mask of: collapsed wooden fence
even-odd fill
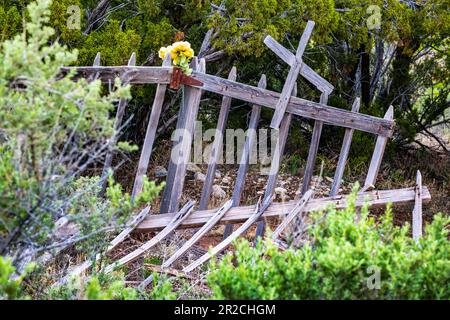
[[[413,229],[414,238],[419,237],[422,231],[421,218],[421,203],[431,198],[428,188],[422,186],[419,172],[416,187],[394,190],[374,190],[387,141],[392,136],[394,125],[392,105],[387,111],[383,119],[359,112],[360,98],[355,98],[350,111],[329,106],[327,102],[334,89],[332,85],[303,62],[302,56],[312,33],[314,22],[309,21],[301,38],[297,51],[293,54],[269,36],[263,42],[291,68],[281,93],[266,89],[266,76],[262,75],[257,87],[241,83],[236,81],[236,68],[232,68],[227,79],[207,74],[205,60],[194,57],[192,64],[193,72],[191,76],[182,75],[179,69],[171,66],[170,54],[166,56],[161,67],[136,67],[134,53],[127,66],[105,67],[99,65],[99,54],[91,67],[63,68],[63,72],[73,72],[75,78],[99,79],[110,84],[117,76],[125,83],[133,85],[158,84],[134,182],[132,197],[142,192],[143,178],[147,171],[153,148],[167,86],[174,89],[184,86],[182,103],[178,115],[177,129],[184,129],[186,133],[173,142],[173,148],[180,150],[177,161],[170,160],[159,215],[149,215],[150,208],[144,209],[134,220],[132,226],[123,232],[112,242],[114,246],[128,235],[135,227],[138,232],[159,231],[156,237],[105,269],[108,272],[139,257],[178,228],[200,228],[178,251],[163,264],[162,269],[168,268],[217,224],[227,224],[223,241],[213,249],[183,270],[190,272],[209,259],[213,254],[221,252],[237,237],[245,233],[252,224],[258,223],[257,234],[262,235],[264,228],[264,217],[286,216],[275,232],[276,237],[299,213],[320,210],[331,204],[343,209],[346,205],[348,196],[338,194],[348,157],[354,130],[375,134],[377,139],[363,188],[357,197],[356,205],[361,207],[365,200],[371,207],[384,206],[388,203],[415,203]],[[210,159],[198,209],[194,211],[194,204],[190,201],[179,210],[187,167],[191,153],[193,135],[202,93],[207,91],[223,96],[217,126],[217,133],[212,145]],[[252,104],[250,120],[232,196],[221,208],[208,209],[215,172],[220,153],[221,139],[225,130],[232,99],[237,99]],[[285,146],[293,116],[314,120],[314,126],[301,191],[302,199],[281,203],[273,203],[272,201]],[[254,206],[239,206],[249,164],[250,152],[256,140],[255,131],[258,127],[262,107],[274,109],[271,127],[280,131],[272,161],[269,175],[262,200]],[[316,160],[323,125],[332,125],[346,128],[341,150],[329,197],[314,199],[310,186]],[[299,74],[321,93],[319,103],[296,97],[296,84]],[[126,100],[120,100],[115,121],[116,130],[120,128],[126,104]],[[112,153],[108,153],[106,160],[104,175],[111,165]],[[90,265],[85,264],[75,269],[80,273]],[[236,231],[232,232],[232,224],[243,223]]]

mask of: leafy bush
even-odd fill
[[[157,196],[162,187],[146,181],[141,195],[134,200],[110,179],[106,197],[100,197],[99,177],[86,177],[88,170],[102,163],[107,151],[126,152],[133,148],[124,141],[115,147],[112,143],[119,133],[115,131],[110,114],[120,98],[130,98],[129,87],[124,87],[117,80],[113,91],[103,95],[100,80],[90,82],[85,79],[72,81],[73,72],[62,77],[61,67],[73,64],[77,59],[77,51],[71,51],[51,39],[56,30],[49,27],[51,0],[40,0],[29,5],[23,33],[3,43],[0,50],[0,254],[14,257],[14,263],[20,271],[28,262],[53,249],[60,249],[84,240],[81,247],[89,255],[93,256],[106,246],[109,239],[105,234],[123,226],[133,211]],[[56,222],[65,220],[73,226],[74,234],[60,234]]]
[[[450,244],[448,239],[450,218],[440,214],[435,216],[433,223],[427,226],[425,235],[417,243],[411,238],[409,226],[397,227],[392,225],[392,214],[390,207],[377,224],[373,217],[369,217],[367,207],[362,208],[359,216],[356,212],[355,203],[356,192],[352,194],[348,209],[340,211],[331,208],[325,211],[313,215],[313,224],[308,232],[310,239],[299,250],[289,249],[281,253],[270,240],[260,242],[253,248],[245,241],[238,241],[235,254],[228,253],[221,262],[212,261],[210,273],[207,280],[214,292],[214,297],[221,299],[450,299],[450,290],[448,284],[450,280]]]
[[[27,275],[34,268],[34,264],[29,264],[25,269],[23,273],[17,277],[13,277],[16,269],[12,264],[12,260],[0,256],[0,300],[11,299],[23,299],[28,297],[22,294],[22,289],[21,284],[23,280]]]

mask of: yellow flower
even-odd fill
[[[171,54],[172,60],[174,60],[181,57],[183,54],[186,58],[190,59],[194,56],[194,52],[192,48],[191,47],[189,42],[181,41],[180,42],[176,42],[172,45]]]
[[[185,56],[188,58],[192,58],[194,56],[194,52],[193,49],[190,48],[185,51],[184,52]]]
[[[164,59],[167,52],[168,51],[166,47],[161,47],[158,54],[160,55],[158,56],[162,59]]]

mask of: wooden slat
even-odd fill
[[[327,124],[340,126],[388,137],[392,135],[394,126],[394,122],[376,117],[333,107],[295,97],[290,97],[286,111],[295,115],[315,120],[320,120]],[[203,83],[203,86],[197,87],[203,90],[219,94],[251,103],[274,109],[274,108],[280,97],[279,93],[264,89],[232,81],[218,77],[194,71],[191,77]],[[79,77],[99,72],[99,77],[107,82],[112,80],[116,77],[123,73],[129,72],[130,76],[136,76],[130,79],[130,84],[149,84],[153,83],[166,84],[170,83],[172,68],[152,67],[100,67],[96,68],[90,67],[74,67],[72,68],[63,68],[63,71],[74,70],[80,70]]]
[[[118,261],[107,266],[104,271],[105,273],[109,273],[116,268],[124,265],[136,259],[146,253],[150,249],[161,241],[174,231],[186,218],[190,215],[194,208],[194,201],[189,201],[173,218],[163,230],[150,240],[148,241],[137,249],[118,260]]]
[[[185,86],[183,100],[184,103],[182,112],[184,113],[181,120],[182,126],[179,128],[184,130],[184,134],[180,137],[178,142],[175,142],[171,154],[171,164],[173,164],[172,157],[176,157],[178,163],[174,166],[169,167],[169,171],[167,179],[168,183],[164,191],[161,207],[161,213],[168,212],[177,211],[179,202],[181,197],[185,179],[187,165],[190,160],[192,142],[193,138],[195,122],[196,120],[201,98],[202,90],[196,88]],[[198,70],[201,72],[205,72],[205,60],[201,58]],[[174,150],[178,150],[179,154],[174,156]]]
[[[128,78],[130,84],[169,84],[171,79],[173,67],[159,67],[137,66],[132,67],[126,66],[98,66],[94,67],[65,67],[61,68],[61,72],[64,74],[74,71],[76,72],[72,80],[76,80],[82,78],[87,78],[93,74],[98,74],[100,79],[105,83],[111,83],[117,78]]]
[[[108,253],[112,251],[119,244],[124,241],[129,234],[143,221],[150,211],[150,207],[149,206],[144,209],[137,215],[131,219],[131,221],[127,223],[128,227],[126,228],[118,235],[111,241],[108,247],[104,253]],[[64,284],[73,277],[78,276],[87,270],[92,266],[93,262],[94,261],[88,260],[83,263],[76,266],[64,277],[54,284],[53,286],[56,286]],[[97,254],[95,259],[97,262],[100,258],[100,254]]]
[[[413,239],[417,241],[419,240],[419,239],[422,235],[422,201],[423,193],[422,180],[422,176],[420,171],[417,171],[416,181],[415,194],[415,203],[413,212],[412,231]]]
[[[307,203],[314,193],[314,191],[310,189],[310,190],[306,191],[297,204],[287,215],[275,230],[272,234],[272,239],[277,239],[280,235],[283,230],[291,223],[294,218],[302,212]]]
[[[204,236],[208,232],[212,229],[229,210],[232,206],[232,200],[228,200],[221,208],[220,207],[207,223],[192,236],[189,240],[185,242],[183,246],[178,250],[166,261],[162,265],[163,269],[169,267],[177,260],[182,256]]]
[[[222,152],[223,139],[227,121],[232,99],[225,96],[223,98],[217,124],[216,131],[212,147],[206,176],[204,184],[202,191],[200,203],[199,208],[201,210],[207,208],[210,198],[212,187],[214,181],[217,164],[219,157]],[[235,81],[237,76],[235,67],[233,67],[230,72],[228,78],[230,80]]]
[[[354,130],[347,128],[345,131],[345,133],[336,170],[333,182],[330,193],[330,196],[334,196],[338,194],[348,157],[352,140]],[[360,104],[360,99],[356,98],[353,103],[352,108],[352,112],[359,112]]]
[[[144,141],[133,187],[132,196],[132,200],[141,193],[143,186],[143,178],[147,172],[148,166],[152,152],[154,143],[162,108],[167,87],[167,85],[163,84],[158,84],[155,95],[152,108],[151,113],[147,127],[146,134]],[[164,68],[171,65],[171,60],[170,53],[167,53],[162,64]]]
[[[307,65],[308,64],[303,63],[300,70],[300,74],[322,92],[326,92],[329,96],[334,89],[334,86],[322,77]],[[292,67],[296,60],[295,55],[283,46],[270,36],[267,36],[264,40],[264,42],[267,46],[270,49],[285,62]]]
[[[281,122],[278,135],[279,134],[272,159],[269,176],[266,187],[263,199],[263,205],[261,206],[261,210],[265,210],[265,204],[271,202],[273,197],[274,189],[275,189],[279,171],[287,139],[292,118],[292,115],[288,113],[285,113]],[[260,237],[264,233],[265,225],[264,219],[258,223],[256,231],[256,237]],[[294,85],[293,91],[293,95],[297,95],[297,89]],[[263,211],[259,212],[259,216],[263,215]]]
[[[239,206],[243,189],[245,185],[245,180],[247,173],[249,165],[250,158],[250,154],[256,141],[256,132],[260,118],[261,110],[261,106],[257,105],[253,105],[246,137],[240,161],[232,196],[233,206]],[[267,84],[266,77],[263,73],[257,86],[260,88],[265,88]],[[224,232],[224,238],[228,237],[234,227],[231,225],[226,225]]]
[[[206,262],[211,258],[221,252],[225,249],[230,245],[231,245],[233,241],[246,232],[251,226],[253,224],[258,220],[260,216],[260,212],[264,212],[264,208],[260,208],[258,203],[253,213],[248,220],[229,236],[220,243],[206,253],[201,257],[183,269],[183,272],[189,273],[201,265]]]
[[[387,142],[388,142],[388,137],[379,136],[377,139],[376,144],[367,175],[365,182],[364,187],[375,186],[376,180],[378,173],[382,160]],[[383,119],[392,121],[394,113],[393,106],[390,106]]]
[[[308,21],[307,25],[302,35],[295,57],[296,58],[291,67],[284,85],[282,92],[278,101],[275,107],[275,112],[272,119],[270,126],[275,129],[278,129],[280,125],[287,108],[294,87],[302,65],[302,56],[305,50],[307,44],[311,36],[314,25],[314,21]]]
[[[403,204],[409,204],[415,201],[415,188],[404,188],[406,189],[384,190],[365,192],[357,195],[356,202],[356,207],[361,207],[364,203],[366,198],[369,206],[373,208],[384,207],[387,203],[391,202],[398,205]],[[347,205],[347,200],[348,196],[338,195],[339,196],[313,199],[310,200],[305,207],[304,212],[311,212],[321,210],[331,206],[336,206],[337,209],[344,209]],[[166,226],[175,215],[172,213],[157,215],[150,215],[135,229],[139,232],[155,231],[160,230]],[[248,219],[255,210],[255,206],[248,206],[234,207],[229,210],[220,221],[220,224],[235,223],[240,223]],[[196,211],[181,224],[178,228],[191,228],[201,226],[207,222],[216,211],[217,210],[208,210]],[[292,201],[277,203],[272,203],[261,217],[270,217],[284,215],[288,213],[298,203],[297,199]],[[422,201],[426,202],[430,200],[431,196],[427,187],[423,186],[422,191]]]
[[[301,194],[305,194],[305,193],[309,188],[313,173],[320,141],[321,134],[323,126],[323,122],[316,120],[314,126],[310,145],[303,181],[301,190]],[[322,93],[320,100],[320,103],[327,104],[328,100],[328,94]]]
[[[128,104],[128,100],[123,98],[122,97],[119,101],[114,123],[114,127],[115,135],[111,144],[113,148],[117,143],[118,137],[118,133],[120,130],[122,125],[123,117],[126,108]],[[110,148],[107,153],[105,159],[102,175],[102,193],[106,190],[107,180],[106,178],[111,167],[113,156],[113,152],[112,148]],[[133,53],[128,62],[129,67],[135,66],[136,62],[136,55],[137,54]],[[127,78],[122,78],[123,85],[127,85]]]

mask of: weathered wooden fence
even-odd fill
[[[364,185],[356,201],[357,206],[362,206],[365,200],[372,207],[384,206],[388,203],[415,203],[413,230],[414,238],[418,238],[422,231],[421,218],[422,202],[431,199],[428,189],[422,185],[419,172],[416,187],[394,190],[375,190],[376,181],[387,142],[393,133],[394,125],[392,105],[382,118],[359,113],[360,99],[355,99],[350,111],[329,106],[327,102],[334,89],[332,85],[303,62],[302,57],[315,24],[309,21],[294,55],[269,36],[263,42],[291,68],[281,93],[266,89],[266,76],[262,75],[257,88],[236,81],[236,68],[232,68],[227,79],[207,74],[205,60],[194,57],[192,62],[193,74],[188,78],[171,66],[170,55],[166,56],[161,67],[136,67],[134,54],[126,67],[100,67],[98,56],[92,67],[63,68],[64,72],[76,71],[75,77],[97,78],[107,83],[119,77],[126,83],[134,85],[158,84],[155,96],[133,188],[133,198],[142,191],[143,177],[147,172],[167,87],[178,88],[180,83],[184,85],[182,103],[178,116],[177,129],[184,129],[186,133],[173,142],[173,148],[180,151],[177,155],[171,157],[159,215],[147,215],[149,208],[134,221],[137,231],[160,231],[157,236],[118,261],[119,266],[139,257],[177,228],[187,228],[200,227],[192,237],[170,258],[161,267],[167,268],[185,253],[209,231],[218,224],[227,224],[223,241],[209,252],[185,268],[184,272],[190,272],[206,261],[213,255],[222,251],[236,238],[244,233],[254,224],[258,222],[257,235],[262,235],[264,228],[263,217],[286,216],[275,232],[274,238],[278,237],[286,226],[299,214],[319,210],[333,204],[338,208],[345,208],[348,196],[338,194],[348,157],[354,130],[358,130],[376,135],[377,140]],[[192,139],[202,94],[205,90],[223,96],[217,126],[217,134],[213,142],[209,163],[198,210],[194,210],[194,204],[190,201],[179,211],[179,206],[192,147]],[[232,99],[237,99],[253,104],[247,134],[231,199],[220,208],[208,209],[215,171],[221,150],[222,137],[225,129]],[[315,120],[301,191],[301,199],[282,203],[272,203],[273,195],[284,150],[293,116]],[[249,165],[250,152],[256,140],[255,131],[258,127],[262,107],[274,109],[274,115],[271,124],[279,133],[263,198],[254,206],[239,206]],[[310,185],[316,161],[323,124],[346,128],[339,159],[329,197],[313,199]],[[321,93],[320,102],[315,102],[296,97],[296,83],[299,75],[306,79]],[[120,128],[127,101],[121,100],[118,107],[115,125],[116,131]],[[133,229],[128,227],[113,243],[121,240]],[[112,152],[106,158],[104,174],[111,164]],[[232,232],[232,224],[242,223],[236,231]],[[111,271],[115,265],[109,265],[106,270]],[[78,268],[78,273],[86,268]]]

